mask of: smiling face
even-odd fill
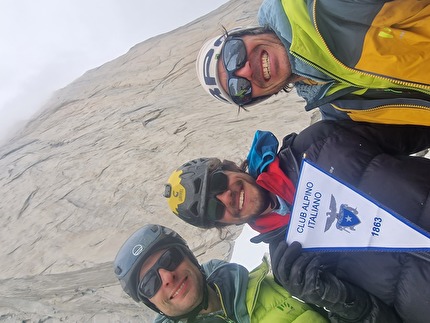
[[[202,301],[203,279],[202,274],[198,268],[185,256],[183,261],[179,264],[177,268],[171,271],[159,267],[158,272],[162,281],[161,287],[153,297],[149,299],[160,311],[169,316],[178,316],[189,313],[193,309]],[[139,282],[143,277],[151,268],[165,251],[165,249],[156,252],[149,257],[142,265],[139,276]]]
[[[245,44],[247,55],[247,61],[244,66],[236,71],[234,75],[246,78],[251,82],[252,88],[252,98],[270,95],[277,93],[289,83],[299,80],[301,78],[291,74],[291,67],[285,47],[277,36],[273,33],[263,33],[265,34],[247,35],[241,37]],[[218,73],[222,88],[228,93],[227,84],[227,74],[223,63],[218,62]]]
[[[222,193],[217,195],[217,199],[223,203],[225,207],[225,214],[219,222],[229,224],[243,224],[260,215],[265,213],[270,210],[271,198],[269,193],[265,190],[261,188],[249,174],[243,172],[227,171],[222,171],[228,176],[228,189]]]

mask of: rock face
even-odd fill
[[[118,249],[127,237],[145,223],[158,223],[174,228],[185,238],[201,261],[213,258],[229,259],[234,241],[242,228],[236,227],[224,233],[225,239],[221,241],[218,231],[204,231],[190,227],[172,215],[162,194],[164,183],[172,171],[183,163],[196,157],[215,156],[239,162],[244,159],[256,129],[272,130],[279,137],[293,131],[298,131],[309,124],[310,115],[303,110],[303,102],[294,94],[281,94],[245,112],[238,113],[237,108],[217,102],[204,92],[195,76],[195,58],[204,40],[222,33],[222,25],[229,28],[256,24],[256,15],[260,0],[231,1],[210,14],[176,30],[150,39],[134,46],[125,55],[87,72],[68,86],[56,92],[40,112],[9,142],[0,148],[0,186],[2,198],[0,204],[0,321],[63,322],[149,322],[154,313],[137,305],[123,293],[113,274],[112,263]]]

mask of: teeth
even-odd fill
[[[244,193],[243,189],[240,193],[239,200],[239,210],[241,210],[243,206],[244,200]]]
[[[270,64],[269,57],[267,53],[263,53],[262,58],[263,73],[263,77],[267,80],[270,79]]]
[[[169,298],[171,299],[177,296],[178,294],[184,286],[185,285],[185,281],[184,283],[182,283],[178,290]]]

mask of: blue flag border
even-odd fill
[[[317,165],[303,157],[301,164],[298,182],[299,184],[302,177],[302,171],[304,163],[311,165],[341,184],[349,188],[364,198],[370,201],[408,226],[430,239],[430,233],[420,227],[404,217],[383,205],[363,192],[357,190],[356,188],[349,184],[344,182],[321,168]],[[323,251],[336,252],[355,251],[353,252],[366,251],[395,252],[430,252],[430,244],[428,248],[401,248],[365,247],[331,247],[309,248],[303,248],[303,252],[321,252]],[[287,226],[285,237],[286,241],[290,228],[290,225]],[[294,196],[294,200],[296,200],[297,189]],[[293,209],[291,209],[291,219],[293,215]]]

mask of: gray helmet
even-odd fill
[[[207,288],[205,276],[203,271],[197,260],[187,245],[186,241],[176,232],[164,226],[152,224],[148,224],[139,229],[128,238],[118,252],[114,262],[114,271],[124,291],[137,302],[142,302],[156,312],[161,313],[159,309],[145,297],[138,292],[137,288],[139,281],[139,275],[142,263],[158,250],[165,249],[174,246],[181,248],[189,258],[201,271],[203,275],[204,287],[203,295],[204,295],[202,303],[198,305],[195,309],[197,313],[203,308],[207,307]],[[189,313],[180,317],[186,317],[191,314]],[[194,314],[194,310],[191,312]]]
[[[214,169],[214,165],[220,165],[219,159],[215,158],[199,158],[190,161],[184,164],[172,173],[168,180],[168,182],[165,186],[165,191],[164,195],[168,200],[169,206],[172,212],[188,223],[195,226],[203,228],[213,228],[215,222],[205,216],[208,185],[208,176],[210,171]]]

